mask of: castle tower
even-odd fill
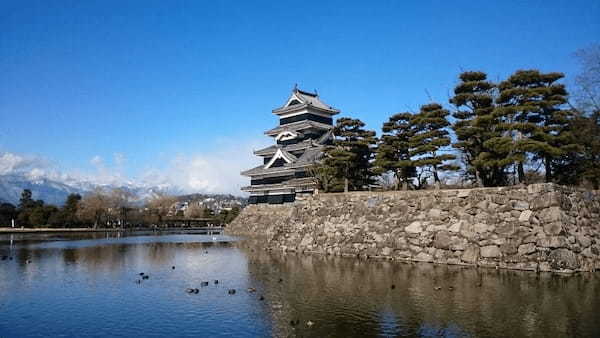
[[[297,194],[312,194],[316,186],[316,180],[308,175],[307,169],[320,159],[324,146],[332,142],[333,115],[339,114],[340,111],[324,103],[316,92],[312,93],[294,88],[289,98],[283,106],[272,111],[279,119],[279,126],[264,133],[269,136],[274,138],[276,144],[260,150],[254,151],[254,154],[263,157],[263,165],[242,172],[242,175],[251,177],[251,185],[242,188],[242,190],[250,193],[250,204],[263,203],[277,204],[294,201]]]

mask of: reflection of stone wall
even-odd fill
[[[403,260],[530,270],[570,272],[600,270],[600,192],[582,191],[552,184],[537,184],[526,187],[513,187],[453,190],[396,192],[362,192],[343,194],[320,194],[292,204],[278,205],[252,205],[245,208],[237,219],[228,227],[230,234],[261,238],[267,247],[285,250],[343,255],[380,256]]]

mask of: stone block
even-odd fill
[[[576,254],[571,251],[567,249],[557,249],[551,251],[548,257],[549,262],[552,269],[557,270],[562,270],[566,269],[571,270],[576,270],[580,265],[578,260]]]
[[[448,229],[449,232],[456,233],[460,232],[462,224],[467,222],[463,221],[459,221],[451,225]]]
[[[536,251],[536,247],[534,243],[529,243],[518,246],[518,252],[517,250],[518,255],[528,255],[535,252]]]
[[[405,231],[406,232],[410,234],[418,234],[422,232],[423,232],[422,223],[423,222],[418,221],[414,221],[404,229]]]
[[[549,237],[543,238],[537,241],[537,246],[547,248],[563,248],[567,247],[567,241],[565,237],[559,236],[553,236]]]
[[[464,252],[462,256],[461,255],[461,260],[467,263],[474,264],[476,264],[479,259],[480,254],[480,250],[479,246],[472,244],[466,247]]]
[[[558,222],[554,222],[550,223],[544,224],[543,228],[545,233],[548,235],[558,235],[561,233],[562,229],[562,224]]]
[[[529,210],[526,210],[522,211],[519,217],[519,222],[524,222],[529,223],[531,218],[533,215],[533,211]]]
[[[502,254],[498,246],[494,245],[488,245],[490,246],[486,246],[482,247],[480,253],[482,258],[498,258],[502,256]]]
[[[512,201],[512,205],[513,209],[521,211],[530,209],[529,208],[529,203],[525,201],[517,200],[516,201]]]
[[[451,239],[449,233],[445,231],[439,231],[435,236],[433,244],[435,248],[442,249],[446,250],[449,249],[451,243]]]
[[[420,252],[420,253],[416,255],[414,259],[417,261],[428,262],[432,262],[433,260],[433,259],[432,255],[429,254],[424,252]]]
[[[441,217],[442,211],[439,209],[434,208],[429,210],[428,215],[430,218],[431,219],[439,219]]]

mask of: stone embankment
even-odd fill
[[[249,205],[228,228],[227,233],[257,239],[267,248],[288,251],[362,257],[382,257],[388,259],[540,271],[571,272],[600,270],[600,191],[584,191],[552,184],[537,184],[524,187],[483,188],[479,189],[394,192],[363,192],[332,194],[319,194],[290,204],[278,205]]]

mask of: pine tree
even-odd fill
[[[500,152],[501,148],[490,147],[490,140],[503,136],[498,127],[498,120],[494,115],[494,98],[496,91],[496,84],[487,81],[487,76],[484,72],[470,71],[461,73],[459,77],[461,81],[454,89],[455,94],[449,101],[458,109],[452,114],[456,121],[452,126],[457,138],[453,146],[461,151],[464,155],[468,174],[472,175],[479,186],[498,186],[506,183],[505,166],[506,153]]]
[[[432,103],[421,106],[420,112],[412,117],[411,122],[413,130],[413,134],[410,139],[410,154],[413,159],[413,163],[415,167],[419,167],[423,170],[431,172],[436,186],[438,189],[440,184],[439,171],[453,171],[460,168],[447,162],[456,159],[456,155],[444,153],[444,147],[450,145],[451,141],[447,128],[450,124],[446,118],[450,112],[437,103]]]
[[[530,154],[533,161],[540,161],[544,164],[546,181],[550,182],[552,178],[552,166],[553,160],[574,149],[575,145],[567,127],[573,113],[569,110],[560,109],[566,102],[567,93],[563,85],[556,82],[565,76],[561,73],[541,73],[536,70],[521,70],[516,72],[499,85],[500,93],[497,102],[501,107],[496,110],[503,120],[501,126],[513,140],[513,144],[511,154],[515,157],[518,167],[519,182],[524,182],[524,163]]]
[[[390,117],[388,122],[384,123],[382,129],[383,133],[377,148],[374,164],[377,173],[382,174],[386,172],[392,171],[398,183],[402,184],[403,190],[407,190],[410,183],[416,175],[416,169],[411,159],[410,148],[410,140],[413,135],[412,121],[413,115],[410,113],[399,113]]]
[[[343,180],[344,191],[346,192],[351,188],[354,190],[359,190],[364,186],[372,183],[372,179],[373,173],[371,169],[371,160],[373,156],[373,151],[372,146],[376,143],[375,132],[363,129],[365,124],[358,119],[340,118],[333,129],[334,138],[333,145],[326,148],[322,165],[331,169],[335,176]]]

